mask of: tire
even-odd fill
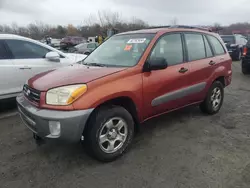
[[[245,75],[249,74],[249,70],[245,67],[242,66],[241,69],[242,67],[242,73]]]
[[[36,144],[39,146],[44,144],[45,142],[42,138],[37,135],[38,134],[33,133],[33,139],[34,139]]]
[[[134,123],[133,119],[131,115],[127,110],[122,107],[118,106],[106,106],[108,107],[103,107],[97,110],[91,117],[89,123],[88,121],[87,130],[85,134],[86,142],[85,142],[88,150],[91,155],[98,160],[104,162],[110,162],[122,156],[131,144],[134,136]],[[120,129],[118,128],[119,124],[120,122]],[[101,143],[101,138],[103,140]]]
[[[85,52],[84,55],[90,55],[90,52]]]
[[[201,111],[207,114],[212,115],[218,113],[223,103],[224,97],[224,89],[223,84],[219,81],[215,81],[211,86],[204,101],[200,104],[200,107]],[[215,97],[217,97],[213,99],[216,100],[218,95],[214,95],[215,90],[218,93],[220,93],[220,97],[218,97],[218,100],[213,102],[212,100],[213,96]],[[219,90],[220,92],[217,91]]]

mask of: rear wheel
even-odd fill
[[[215,81],[210,88],[204,101],[200,104],[200,108],[202,112],[209,114],[214,114],[218,113],[223,103],[224,95],[224,89],[223,84],[219,81]]]
[[[242,73],[245,75],[249,74],[249,70],[245,67],[241,66],[242,70]]]
[[[134,134],[134,123],[133,119],[131,115],[127,110],[122,107],[118,106],[110,106],[108,107],[101,108],[95,112],[95,113],[91,118],[88,125],[86,134],[85,134],[87,146],[92,156],[101,161],[106,162],[112,161],[121,156],[132,142]]]

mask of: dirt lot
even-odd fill
[[[226,89],[224,105],[219,114],[212,116],[204,116],[197,107],[192,107],[157,118],[144,124],[141,132],[136,138],[131,150],[122,158],[114,162],[106,164],[99,163],[86,155],[81,145],[67,145],[54,142],[39,146],[34,143],[31,133],[21,122],[17,115],[0,119],[0,187],[22,187],[26,188],[33,187],[54,187],[67,188],[71,187],[94,188],[100,187],[115,188],[125,187],[130,188],[138,187],[171,188],[239,188],[250,187],[250,98],[250,77],[241,75],[239,62],[233,62],[233,84]]]

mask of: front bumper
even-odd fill
[[[88,119],[93,109],[73,111],[58,111],[54,110],[40,109],[31,104],[24,96],[25,95],[21,94],[17,97],[17,102],[19,114],[20,114],[21,118],[27,127],[34,133],[43,138],[55,138],[71,142],[76,142],[80,140],[84,129]],[[52,132],[50,126],[52,124],[59,124],[60,129],[60,133],[56,135]]]

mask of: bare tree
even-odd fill
[[[175,16],[170,22],[170,25],[177,25],[178,24],[178,20]]]
[[[114,27],[117,23],[121,22],[121,16],[118,12],[114,12],[107,10],[101,10],[103,11],[98,11],[98,18],[101,26],[104,27],[108,27],[112,26]]]
[[[97,20],[96,15],[92,14],[91,14],[85,19],[84,20],[82,25],[91,26],[92,26],[99,21]]]

